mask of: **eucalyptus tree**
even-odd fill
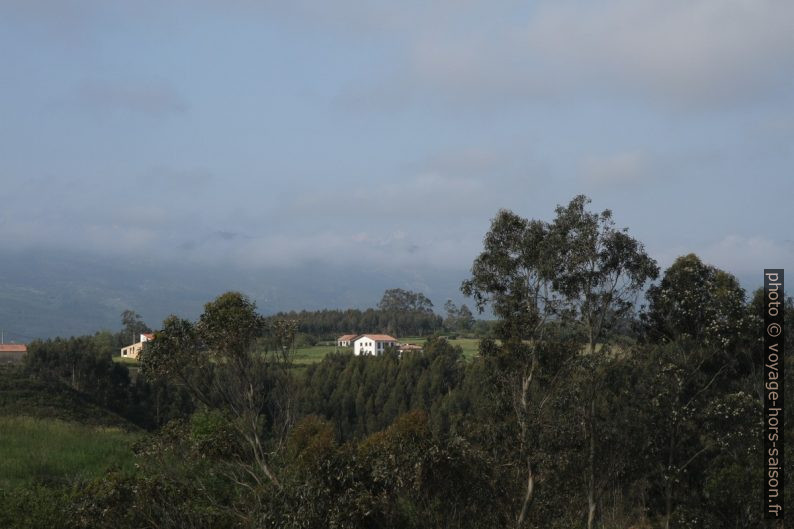
[[[647,282],[659,275],[655,261],[647,255],[642,244],[623,230],[616,229],[609,209],[597,214],[587,211],[588,198],[580,194],[566,206],[558,206],[553,223],[525,219],[505,209],[498,213],[485,237],[483,251],[473,262],[470,278],[462,283],[463,294],[473,297],[480,313],[489,305],[499,320],[496,333],[503,343],[500,354],[511,357],[499,375],[513,402],[518,426],[518,445],[526,466],[526,482],[517,525],[523,526],[533,499],[536,480],[531,434],[542,414],[542,410],[572,367],[572,362],[561,363],[554,374],[540,364],[541,352],[560,337],[550,335],[553,329],[570,329],[583,332],[591,364],[606,361],[596,354],[598,343],[608,342],[610,330],[614,324],[631,313],[637,296]],[[589,372],[588,389],[582,395],[580,412],[588,445],[588,528],[594,525],[599,484],[604,480],[596,477],[598,429],[594,396],[602,385],[601,377],[605,370],[594,365]],[[537,377],[542,370],[545,377]]]
[[[693,253],[678,258],[665,272],[661,282],[648,289],[647,297],[649,305],[644,317],[648,336],[651,341],[664,342],[687,341],[705,345],[717,349],[729,349],[734,347],[749,323],[744,291],[734,276],[713,266],[705,264]]]
[[[125,346],[138,341],[139,339],[139,335],[143,333],[150,333],[151,329],[146,324],[138,313],[132,310],[128,309],[121,312],[121,317],[122,329],[119,336],[119,341],[121,346]]]
[[[557,312],[560,300],[553,289],[554,272],[560,267],[560,253],[551,241],[549,225],[541,220],[527,220],[508,210],[500,209],[484,239],[484,249],[472,264],[471,277],[463,282],[461,289],[465,295],[473,297],[477,308],[482,313],[488,305],[499,319],[496,331],[502,342],[501,347],[490,342],[481,344],[481,352],[486,359],[492,358],[496,367],[495,375],[515,414],[517,429],[514,449],[522,469],[516,526],[521,527],[526,524],[536,491],[537,469],[541,455],[536,442],[540,425],[537,419],[549,400],[562,369],[547,377],[548,386],[540,387],[542,367],[539,359],[549,321]]]
[[[586,206],[592,201],[584,195],[578,195],[566,207],[558,206],[555,211],[557,215],[550,228],[551,240],[561,254],[554,275],[553,286],[564,299],[568,315],[584,329],[590,354],[594,353],[598,343],[607,339],[611,328],[618,321],[631,313],[639,294],[647,283],[658,276],[659,269],[655,261],[646,252],[642,243],[628,234],[628,228],[616,229],[611,210],[607,209],[599,213],[587,211]]]
[[[236,461],[234,479],[240,483],[252,479],[259,488],[267,481],[281,489],[281,484],[272,467],[271,461],[274,449],[285,434],[292,417],[291,406],[284,367],[290,362],[291,346],[297,327],[294,322],[273,322],[277,345],[271,357],[256,349],[257,340],[265,331],[264,320],[256,311],[256,304],[238,292],[227,292],[206,305],[197,323],[169,315],[163,323],[163,329],[155,333],[154,340],[146,344],[141,354],[141,370],[146,377],[175,379],[187,388],[195,399],[207,407],[219,410],[238,434],[248,452],[248,459]],[[268,430],[275,439],[266,439]]]
[[[615,324],[632,313],[637,297],[646,284],[657,277],[659,270],[656,263],[645,251],[643,244],[628,234],[627,228],[617,230],[610,209],[597,213],[586,210],[591,200],[582,194],[573,198],[567,206],[557,206],[555,219],[549,229],[550,239],[559,254],[552,284],[562,298],[567,320],[576,327],[582,329],[586,341],[590,367],[584,382],[586,388],[581,402],[580,411],[584,425],[583,432],[588,443],[587,486],[587,528],[591,529],[595,524],[597,507],[600,495],[604,488],[604,478],[598,475],[597,453],[602,452],[597,445],[603,437],[599,430],[605,423],[599,416],[608,417],[597,412],[597,402],[604,389],[604,377],[611,362],[605,355],[611,332]],[[604,348],[597,352],[599,343]]]
[[[378,309],[383,311],[402,312],[416,312],[433,313],[433,303],[423,293],[397,288],[393,288],[385,291],[381,300],[378,305]]]
[[[745,301],[745,293],[734,276],[713,266],[705,264],[694,253],[679,257],[666,271],[660,283],[647,291],[648,309],[643,315],[647,340],[655,345],[650,349],[648,387],[653,391],[649,396],[657,414],[656,422],[664,427],[656,434],[656,477],[661,479],[665,527],[670,527],[679,502],[686,501],[694,492],[683,489],[683,479],[692,467],[708,457],[726,458],[725,441],[715,442],[703,433],[703,425],[708,423],[708,411],[723,408],[738,395],[746,397],[743,388],[752,391],[752,383],[745,388],[743,378],[753,373],[751,355],[746,350],[754,344],[748,338],[748,329],[761,325]],[[759,411],[762,402],[759,398],[755,403]]]
[[[453,301],[448,299],[444,306],[445,311],[447,316],[444,321],[444,325],[448,331],[467,331],[471,329],[474,324],[474,316],[469,308],[465,303],[459,307],[452,302]]]

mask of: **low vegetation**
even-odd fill
[[[131,457],[131,448],[141,435],[118,427],[94,426],[54,419],[0,416],[0,431],[4,432],[0,438],[0,489],[6,489],[35,484],[67,484],[99,477],[112,467],[130,474],[133,469],[133,461]]]

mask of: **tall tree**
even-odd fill
[[[745,293],[734,276],[713,266],[705,264],[693,253],[678,258],[665,272],[661,283],[648,289],[647,296],[649,303],[648,311],[643,315],[649,340],[660,342],[680,341],[684,340],[724,348],[733,346],[748,322],[745,304]]]
[[[579,194],[566,206],[557,206],[555,219],[550,228],[550,237],[560,254],[552,285],[562,296],[565,308],[565,316],[583,330],[593,368],[586,371],[589,375],[583,383],[589,388],[581,402],[581,412],[588,446],[587,513],[587,528],[592,529],[595,523],[598,501],[604,482],[596,475],[597,467],[599,416],[596,407],[596,396],[603,393],[600,371],[596,366],[609,364],[609,359],[603,357],[604,351],[596,352],[596,344],[608,342],[614,324],[629,314],[640,291],[648,281],[656,278],[659,271],[655,261],[647,255],[642,244],[627,234],[627,229],[616,229],[610,209],[597,213],[586,210],[591,199]]]
[[[554,391],[562,368],[549,375],[540,361],[547,321],[556,314],[559,300],[553,290],[554,273],[560,266],[560,254],[552,242],[548,223],[537,220],[528,221],[508,210],[500,210],[485,237],[483,251],[473,262],[470,278],[464,281],[461,288],[464,294],[473,297],[480,313],[489,305],[500,319],[497,330],[502,346],[486,342],[481,345],[481,355],[494,359],[495,374],[505,396],[511,402],[517,425],[515,444],[523,475],[516,523],[517,528],[525,526],[535,494],[539,456],[536,441],[541,413]],[[545,384],[539,384],[543,374],[547,380]]]
[[[660,444],[651,452],[656,454],[658,469],[657,476],[662,477],[665,527],[670,527],[677,503],[688,496],[688,491],[681,489],[685,472],[709,453],[713,446],[702,433],[702,425],[707,418],[703,412],[725,401],[725,393],[729,393],[736,373],[753,368],[742,357],[748,356],[737,348],[746,337],[748,327],[752,327],[752,317],[745,304],[745,293],[734,276],[713,266],[705,264],[694,253],[679,257],[666,271],[660,283],[648,289],[647,296],[650,305],[643,315],[647,340],[657,345],[650,348],[648,386],[656,391],[650,397],[658,412],[657,423],[666,425],[655,438]]]
[[[467,331],[474,325],[474,318],[472,313],[468,306],[464,304],[458,307],[450,300],[448,299],[444,306],[446,317],[444,321],[444,324],[448,331]]]
[[[566,207],[558,206],[556,210],[557,215],[550,229],[551,238],[561,253],[554,277],[554,288],[564,297],[569,314],[584,328],[589,350],[593,354],[598,342],[606,337],[611,326],[632,310],[638,294],[648,281],[657,278],[659,270],[655,261],[647,255],[642,244],[627,233],[628,229],[616,230],[610,209],[595,213],[587,211],[586,207],[591,200],[582,194],[572,200]]]
[[[205,309],[196,324],[173,316],[166,319],[162,330],[156,333],[153,341],[146,344],[141,355],[141,368],[145,376],[156,378],[177,378],[187,386],[195,398],[209,407],[221,410],[248,450],[249,461],[240,461],[236,469],[240,472],[233,478],[240,483],[252,478],[260,488],[266,480],[281,489],[281,484],[272,468],[271,455],[265,435],[267,418],[273,424],[283,424],[291,418],[291,407],[285,389],[289,382],[276,380],[285,373],[279,366],[288,363],[291,350],[290,340],[294,340],[296,324],[279,324],[276,334],[279,341],[271,358],[261,354],[255,349],[256,339],[263,333],[263,318],[256,313],[256,304],[238,292],[228,292],[205,305]]]
[[[140,334],[145,333],[150,333],[151,329],[146,324],[138,313],[132,310],[128,309],[121,312],[121,321],[122,325],[121,338],[122,345],[129,345],[138,342]]]
[[[385,290],[381,300],[378,305],[379,309],[384,311],[403,312],[414,312],[433,313],[433,304],[423,293],[397,288]]]
[[[482,313],[489,304],[500,320],[497,331],[498,337],[507,342],[518,343],[525,339],[537,339],[542,337],[544,325],[557,311],[559,300],[553,289],[554,274],[560,266],[560,255],[550,236],[548,223],[538,220],[527,220],[508,210],[500,210],[492,221],[490,231],[485,235],[483,252],[475,259],[471,269],[471,277],[462,283],[461,290],[465,295],[473,297],[477,308]]]

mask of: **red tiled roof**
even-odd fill
[[[347,334],[349,335],[344,335],[338,338],[338,341],[346,341],[351,340],[357,337],[359,335],[351,334]]]
[[[0,352],[27,352],[27,348],[25,344],[0,344]]]
[[[144,333],[142,334],[146,339],[150,340],[153,340],[154,338],[154,333]]]
[[[368,338],[374,341],[395,341],[396,343],[396,338],[389,335],[381,334],[364,334],[358,338]]]

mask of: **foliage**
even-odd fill
[[[89,475],[24,482],[0,493],[0,525],[77,527],[364,528],[650,528],[766,528],[754,491],[760,481],[762,385],[758,348],[763,318],[760,293],[748,303],[736,278],[690,255],[679,258],[647,292],[648,309],[638,308],[634,299],[657,269],[639,242],[614,227],[611,212],[589,213],[585,196],[557,208],[554,221],[528,220],[504,209],[497,214],[462,289],[482,311],[490,307],[499,319],[492,329],[449,301],[444,329],[425,296],[398,289],[388,290],[379,310],[318,312],[263,318],[249,298],[231,291],[210,302],[197,322],[170,316],[141,354],[142,377],[132,381],[127,371],[107,363],[113,341],[110,333],[34,344],[26,375],[0,379],[0,411],[26,412],[56,394],[56,402],[85,404],[82,412],[63,413],[82,421],[93,410],[116,409],[157,431],[143,436],[130,452],[127,468],[95,476],[103,464],[87,463]],[[296,342],[310,343],[317,335],[352,332],[422,327],[427,323],[437,334],[482,331],[479,354],[464,360],[461,349],[438,335],[426,341],[422,352],[356,357],[349,353],[329,353],[322,361],[293,370]],[[20,474],[23,443],[15,442],[5,466]],[[794,435],[794,408],[788,407],[785,437]],[[794,321],[794,301],[786,297],[786,325]],[[794,385],[794,358],[788,357],[787,382]],[[785,482],[786,494],[794,494],[791,475]]]
[[[193,410],[193,404],[184,390],[161,381],[150,384],[140,379],[132,380],[129,370],[125,365],[113,362],[112,353],[115,349],[108,333],[98,333],[93,336],[72,337],[67,339],[37,340],[29,345],[24,368],[26,373],[53,388],[57,388],[55,394],[64,395],[65,391],[59,386],[66,385],[71,389],[73,394],[98,406],[108,409],[141,427],[149,429],[162,425],[171,418],[183,416]]]
[[[693,342],[722,348],[732,346],[745,329],[746,322],[745,293],[734,276],[704,263],[693,253],[678,258],[666,271],[660,284],[650,287],[647,294],[649,308],[645,316],[649,338],[656,341],[689,340]]]
[[[324,340],[334,340],[341,335],[375,332],[389,333],[398,337],[405,336],[426,336],[442,328],[442,318],[432,312],[418,311],[387,311],[369,308],[365,310],[354,309],[289,312],[283,312],[266,318],[266,322],[277,320],[295,320],[299,322],[299,332]]]
[[[461,289],[464,294],[473,297],[480,313],[489,305],[500,319],[497,331],[498,336],[505,341],[519,342],[531,338],[556,311],[556,300],[550,287],[554,271],[557,264],[548,224],[541,221],[528,221],[507,210],[501,210],[492,222],[490,231],[485,235],[483,252],[476,258],[472,266],[472,277],[463,282]]]
[[[120,339],[120,345],[123,346],[138,342],[141,334],[147,333],[151,333],[152,331],[142,319],[140,315],[132,310],[128,309],[121,312],[121,321],[123,327],[119,335]]]
[[[285,368],[288,364],[297,328],[294,322],[279,320],[270,323],[276,346],[270,359],[258,353],[255,346],[266,325],[264,319],[256,313],[256,305],[245,296],[237,292],[227,292],[206,305],[196,325],[172,315],[163,322],[163,329],[156,333],[153,341],[147,343],[141,354],[141,369],[145,377],[155,380],[176,380],[185,385],[195,399],[210,409],[217,410],[239,437],[238,441],[249,451],[249,459],[241,460],[239,471],[248,479],[253,478],[259,487],[264,479],[280,488],[280,484],[271,467],[268,434],[283,435],[288,429],[292,421],[291,382]]]
[[[553,258],[558,262],[552,287],[563,297],[566,315],[584,328],[590,352],[594,352],[596,343],[605,341],[608,331],[629,314],[633,307],[634,298],[649,280],[655,279],[659,273],[656,262],[647,255],[642,244],[627,234],[627,229],[619,230],[615,228],[610,209],[599,213],[588,212],[585,208],[591,201],[583,195],[578,195],[565,207],[559,206],[556,210],[557,216],[550,229],[550,236],[558,254]]]
[[[24,487],[19,487],[8,489],[0,488],[0,527],[7,529],[38,529],[50,527],[64,527],[64,513],[71,507],[75,494],[74,487],[66,486],[56,487],[40,484],[31,484]]]
[[[444,327],[450,331],[461,331],[463,332],[471,330],[475,322],[473,314],[466,304],[457,307],[451,300],[447,300],[444,307],[447,315],[444,321]]]
[[[301,414],[317,415],[330,421],[342,439],[360,438],[381,430],[389,425],[399,415],[415,409],[429,411],[445,395],[458,385],[463,375],[464,368],[461,348],[451,346],[445,339],[429,339],[425,344],[422,352],[405,353],[400,359],[395,352],[372,357],[356,356],[349,354],[329,354],[319,363],[308,367],[298,394]],[[445,420],[439,417],[437,423],[440,429]]]
[[[393,288],[385,291],[378,305],[378,309],[385,312],[416,312],[433,313],[433,304],[424,294],[398,288]]]

